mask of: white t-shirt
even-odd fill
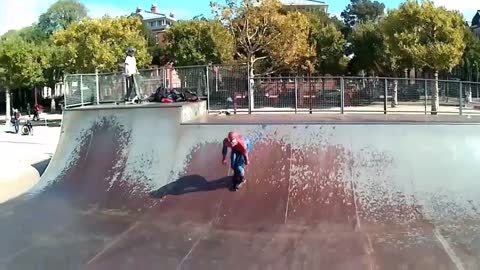
[[[127,56],[125,60],[125,70],[127,75],[129,76],[137,73],[137,66],[135,57],[129,56]]]

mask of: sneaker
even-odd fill
[[[236,188],[238,189],[246,183],[246,179],[243,177],[241,177],[240,180],[240,182],[236,184]]]

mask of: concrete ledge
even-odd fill
[[[66,108],[64,111],[77,111],[100,110],[106,110],[127,109],[132,109],[136,108],[136,109],[140,108],[145,109],[149,108],[153,109],[158,108],[178,108],[182,107],[187,104],[194,104],[199,102],[187,102],[169,103],[147,102],[149,103],[133,104],[126,104],[122,103],[117,105],[112,103],[96,105],[88,105],[81,107]]]
[[[467,115],[462,116],[456,115],[439,115],[435,116],[429,115],[417,115],[389,114],[385,115],[381,114],[347,114],[343,115],[339,114],[254,114],[250,115],[246,114],[238,114],[229,116],[205,115],[181,124],[186,125],[256,125],[260,124],[283,125],[313,124],[328,125],[423,125],[480,125],[480,115],[471,116]]]
[[[30,190],[33,186],[37,184],[40,178],[39,172],[33,167],[28,165],[22,164],[7,164],[0,164],[0,204],[19,196]]]
[[[198,118],[207,114],[207,110],[206,103],[205,101],[201,101],[197,102],[187,103],[182,106],[181,117],[180,121],[181,123],[190,121]]]

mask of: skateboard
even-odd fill
[[[224,114],[228,116],[231,116],[233,114],[227,111],[220,111],[220,113],[219,111],[217,115],[220,115],[218,116],[223,115],[224,115]]]
[[[115,102],[116,105],[123,104],[140,104],[146,102],[147,100],[146,98],[142,98],[138,96],[136,96],[130,101],[120,100]]]

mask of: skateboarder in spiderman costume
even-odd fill
[[[227,164],[226,156],[227,154],[228,148],[231,148],[230,165],[233,171],[234,171],[234,175],[232,180],[233,184],[233,190],[238,190],[241,184],[245,182],[245,166],[249,164],[249,158],[248,154],[252,146],[250,140],[246,138],[235,132],[229,132],[227,138],[225,138],[223,142],[222,153],[223,158],[222,161],[223,164]]]

